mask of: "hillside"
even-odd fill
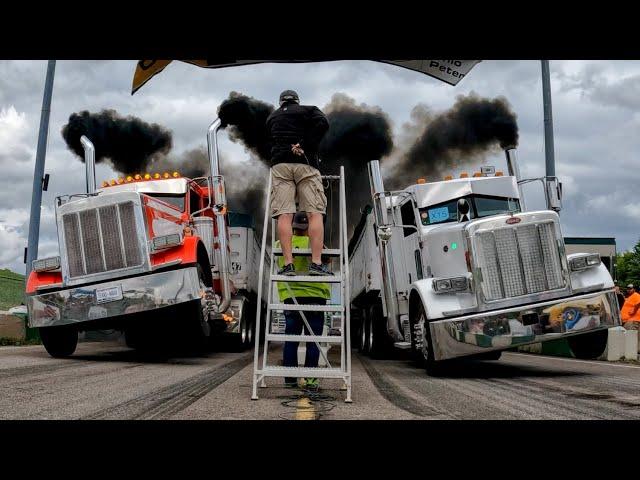
[[[7,269],[0,269],[0,310],[4,311],[12,307],[19,305],[23,302],[23,297],[25,286],[25,279],[24,275],[17,274]]]

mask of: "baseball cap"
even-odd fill
[[[635,288],[633,284],[628,284],[626,288]]]
[[[307,212],[297,212],[294,216],[293,220],[292,225],[293,228],[301,230],[305,230],[308,229],[308,219],[306,213]]]

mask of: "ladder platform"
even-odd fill
[[[340,249],[322,249],[322,256],[335,257],[339,257],[341,252]],[[293,256],[311,256],[311,248],[306,248],[304,249],[292,249]],[[272,253],[277,256],[282,256],[282,248],[273,248]]]
[[[256,375],[276,377],[304,377],[327,378],[343,378],[350,375],[339,368],[330,368],[316,367],[317,368],[304,367],[266,366],[268,367],[256,371]]]
[[[341,283],[341,275],[322,276],[310,275],[298,275],[294,276],[280,275],[275,275],[275,274],[271,276],[271,281],[288,282],[292,283],[297,282],[309,282],[324,283]]]
[[[311,343],[315,341],[322,343],[333,343],[338,344],[342,343],[341,336],[325,336],[299,335],[277,334],[267,334],[267,340],[275,342],[302,342]]]
[[[273,303],[269,305],[269,309],[272,310],[299,311],[308,312],[306,311],[317,312],[342,312],[344,308],[342,305],[300,305],[280,303]]]

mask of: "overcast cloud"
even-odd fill
[[[57,195],[80,192],[84,189],[84,165],[67,149],[60,132],[71,113],[84,110],[116,109],[121,115],[134,115],[146,121],[162,125],[173,132],[173,156],[206,145],[206,130],[221,102],[234,90],[275,105],[280,91],[291,87],[299,93],[303,103],[325,106],[335,92],[343,92],[360,103],[381,107],[392,118],[394,130],[399,135],[414,106],[421,103],[436,111],[451,108],[457,95],[473,92],[485,97],[505,96],[517,115],[520,132],[519,156],[524,177],[544,175],[544,141],[540,65],[538,61],[482,61],[455,88],[419,73],[376,62],[348,61],[305,64],[267,64],[211,70],[174,62],[132,97],[130,93],[135,61],[57,61],[45,171],[51,175],[48,191],[43,194],[39,257],[55,255],[58,249],[52,202]],[[557,173],[564,185],[564,210],[560,213],[564,236],[615,236],[619,251],[631,249],[640,236],[640,176],[636,158],[640,145],[640,61],[551,61],[551,77]],[[23,252],[27,242],[32,183],[46,61],[4,61],[0,65],[0,267],[24,273]],[[242,146],[223,139],[220,147],[226,161],[223,168],[241,168],[248,157]],[[117,176],[107,164],[97,164],[96,175],[99,182]],[[532,189],[528,208],[542,207],[541,195]],[[485,161],[506,171],[503,155],[494,155]]]

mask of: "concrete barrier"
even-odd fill
[[[3,311],[4,312],[0,312],[0,338],[6,338],[18,341],[24,341],[26,337],[26,331],[24,319],[20,318],[19,316],[13,315]]]
[[[625,344],[624,355],[625,359],[630,360],[638,360],[638,330],[627,330],[625,333]]]

